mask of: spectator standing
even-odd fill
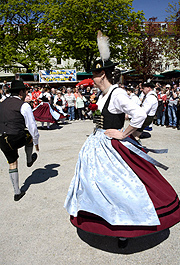
[[[74,94],[76,101],[79,96],[79,87],[75,87],[74,90]],[[78,113],[77,107],[75,107],[75,119],[77,120],[79,118]],[[75,106],[76,106],[76,105],[75,104]]]
[[[6,99],[6,98],[3,92],[3,89],[0,89],[0,102],[1,102]]]
[[[91,88],[89,85],[86,89],[86,91],[85,95],[84,95],[87,100],[87,102],[91,103],[90,102],[90,98],[91,94],[90,90],[91,92]]]
[[[26,96],[24,101],[28,103],[31,107],[33,106],[32,101],[32,97],[30,93],[29,94],[29,90],[26,90]]]
[[[7,89],[9,89],[9,85],[8,85],[6,80],[4,80],[2,87],[3,94],[5,95]]]
[[[161,87],[156,87],[156,91],[158,99],[158,106],[156,114],[157,116],[157,125],[160,126],[158,125],[164,126],[165,124],[165,117],[166,107],[166,103],[167,97],[165,92],[164,89],[159,88]]]
[[[78,112],[79,121],[80,120],[84,120],[85,116],[84,118],[84,114],[85,102],[87,101],[85,97],[82,95],[82,91],[80,89],[78,92],[78,97],[76,99],[76,108]]]
[[[177,93],[178,97],[177,110],[177,129],[180,130],[180,90],[178,90]]]
[[[167,92],[166,95],[167,93],[168,103],[168,111],[169,125],[166,127],[173,127],[171,128],[175,129],[177,125],[177,108],[178,100],[178,96],[176,92],[176,87],[172,86],[174,87],[169,86],[171,87],[167,86],[170,88]]]
[[[63,96],[65,96],[66,92],[67,94],[66,88],[64,85],[61,90]]]
[[[76,87],[74,89],[74,95],[76,99],[77,99],[77,98],[79,95],[78,91],[79,93],[79,89],[80,88]]]
[[[177,87],[177,91],[180,92],[180,81]]]
[[[75,100],[76,102],[74,94],[71,92],[71,88],[67,88],[67,93],[65,95],[65,99],[68,105],[68,110],[69,120],[73,120],[74,122],[75,118]]]
[[[86,89],[83,84],[81,86],[80,84],[79,90],[83,91],[81,92],[83,96],[86,94]]]
[[[35,86],[34,91],[33,90],[32,94],[33,108],[37,107],[41,100],[40,99],[41,91],[40,91],[38,86]]]

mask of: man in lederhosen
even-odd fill
[[[29,104],[24,101],[26,93],[25,92],[26,88],[22,81],[18,80],[13,80],[10,88],[11,96],[5,99],[0,105],[0,148],[6,157],[9,164],[9,173],[13,186],[15,195],[13,200],[18,201],[25,195],[25,191],[21,190],[19,187],[18,162],[18,149],[25,146],[25,150],[27,162],[27,166],[31,167],[37,158],[37,154],[35,153],[32,154],[34,143],[36,151],[39,151],[38,141],[39,135],[33,113],[31,108]]]
[[[143,85],[143,92],[144,96],[140,105],[147,115],[147,117],[144,122],[141,128],[137,129],[133,134],[136,138],[138,141],[144,129],[152,123],[156,113],[158,105],[158,101],[156,92],[154,90],[154,84],[150,82],[145,82]]]

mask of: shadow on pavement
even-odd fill
[[[60,166],[60,164],[50,164],[45,166],[43,167],[45,168],[40,168],[33,171],[31,175],[26,179],[22,187],[21,186],[21,190],[26,191],[27,191],[31,184],[36,184],[41,183],[46,181],[50,178],[56,177],[58,175],[58,171],[53,169]]]
[[[79,237],[85,242],[88,244],[93,247],[107,252],[121,254],[126,254],[126,255],[144,251],[148,249],[152,248],[158,245],[168,238],[170,234],[170,230],[168,229],[152,234],[140,237],[134,238],[130,238],[127,247],[123,249],[124,248],[118,248],[118,238],[116,237],[101,236],[96,234],[86,232],[78,228],[77,227],[77,232]]]
[[[38,128],[37,126],[38,130],[52,130],[61,129],[64,127],[58,124],[59,123],[54,123],[53,125],[52,123],[48,129],[47,126],[41,127],[43,126],[38,126]]]

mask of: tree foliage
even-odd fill
[[[168,4],[168,9],[167,7],[166,11],[168,14],[167,18],[165,19],[168,21],[172,21],[174,22],[178,19],[176,18],[180,15],[178,15],[180,11],[180,0],[176,1],[178,2],[171,1],[173,2]]]
[[[0,0],[0,19],[1,23],[0,34],[0,40],[2,49],[0,51],[0,65],[3,69],[7,65],[11,68],[13,68],[15,64],[19,63],[19,64],[23,65],[27,72],[30,72],[34,70],[38,67],[49,67],[49,57],[52,43],[51,45],[48,34],[49,29],[40,25],[44,25],[43,20],[44,14],[43,10],[44,0],[19,0],[12,0],[8,1],[4,0]]]
[[[163,35],[162,40],[163,40],[164,54],[167,59],[171,61],[175,68],[176,67],[180,67],[180,0],[178,2],[170,4],[169,2],[169,6],[167,10],[166,10],[169,14],[169,15],[166,20],[170,20],[170,25],[169,32],[166,33],[168,34]]]
[[[83,65],[85,70],[89,70],[93,61],[99,56],[97,45],[97,33],[100,29],[104,34],[108,36],[110,40],[111,58],[120,61],[126,57],[127,48],[126,47],[126,39],[137,34],[129,30],[135,22],[139,27],[144,17],[141,12],[132,12],[132,0],[111,0],[107,1],[91,0],[68,0],[62,1],[56,0],[52,0],[46,9],[46,18],[49,22],[49,24],[54,24],[55,28],[53,31],[53,39],[56,41],[53,49],[54,54],[65,59],[70,57],[79,61],[81,65]]]
[[[147,80],[148,78],[152,78],[155,73],[160,70],[160,67],[162,63],[163,57],[162,59],[163,49],[161,41],[160,43],[159,34],[159,28],[152,22],[154,22],[154,18],[152,18],[146,25],[145,27],[141,29],[139,36],[139,37],[131,39],[128,40],[128,54],[126,62],[127,62],[128,67],[135,69],[137,74],[138,74],[142,77],[143,81]]]

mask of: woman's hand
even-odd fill
[[[122,140],[124,139],[137,130],[137,128],[133,127],[130,125],[124,130],[123,131],[123,127],[121,130],[113,129],[108,129],[105,131],[105,135],[107,135],[107,136],[115,139]]]
[[[114,138],[120,140],[124,139],[125,137],[124,136],[123,129],[120,130],[120,131],[116,129],[108,129],[105,131],[105,135],[107,135],[109,137]]]

